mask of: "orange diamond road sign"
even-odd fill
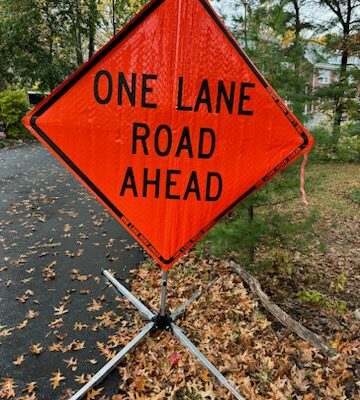
[[[311,147],[312,138],[271,87],[239,46],[206,0],[153,0],[126,27],[25,117],[24,124],[99,200],[166,271],[229,211]]]

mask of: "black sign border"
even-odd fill
[[[138,26],[166,0],[153,0],[134,18],[86,63],[76,71],[66,80],[48,97],[39,104],[31,118],[30,122],[31,126],[38,134],[49,146],[102,201],[121,221],[132,233],[148,252],[159,260],[165,265],[171,265],[182,255],[188,251],[196,242],[228,213],[235,207],[279,172],[306,148],[309,143],[308,136],[289,110],[284,105],[279,97],[257,69],[226,28],[223,23],[206,0],[199,0],[205,9],[255,75],[259,81],[269,93],[271,97],[280,108],[303,140],[303,143],[289,155],[277,166],[257,183],[243,194],[197,234],[191,239],[169,259],[165,259],[156,249],[136,228],[126,217],[76,165],[42,130],[36,123],[36,120],[44,113],[63,95],[73,86],[104,57]]]

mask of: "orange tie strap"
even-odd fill
[[[307,164],[308,160],[308,153],[305,153],[304,156],[301,166],[300,173],[300,189],[302,201],[306,208],[309,205],[305,189],[305,168]]]

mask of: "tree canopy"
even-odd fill
[[[45,91],[51,90],[75,69],[84,62],[119,29],[143,6],[146,1],[141,0],[0,0],[0,86],[13,85],[18,85],[38,88]]]
[[[339,127],[345,115],[349,118],[359,118],[359,102],[355,100],[359,84],[359,70],[350,66],[350,56],[359,55],[360,0],[318,0],[311,2],[304,0],[233,0],[231,9],[218,0],[212,1],[222,5],[221,10],[232,18],[228,20],[231,29],[251,58],[300,119],[304,120],[305,104],[320,97],[332,112],[334,131]],[[105,43],[145,4],[148,0],[0,0],[0,90],[12,85],[48,91],[54,88]],[[341,59],[337,80],[329,86],[313,93],[310,87],[314,67],[307,56],[315,42],[323,54],[338,55]],[[327,18],[318,18],[323,12]]]

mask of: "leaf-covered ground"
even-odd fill
[[[37,400],[66,399],[134,336],[144,324],[137,312],[99,275],[102,267],[111,268],[124,283],[128,271],[140,262],[141,254],[131,240],[79,185],[38,146],[30,146],[25,152],[23,148],[0,152],[1,171],[0,266],[0,399]],[[190,338],[236,387],[246,399],[358,399],[360,386],[359,367],[360,357],[359,325],[351,314],[358,301],[358,233],[356,208],[346,197],[347,190],[356,180],[356,170],[333,166],[342,185],[328,179],[319,198],[309,199],[325,208],[320,211],[330,217],[319,219],[318,241],[307,255],[292,253],[293,273],[289,274],[270,273],[271,280],[263,276],[262,285],[281,305],[323,336],[340,354],[334,359],[329,359],[273,321],[244,286],[240,278],[230,272],[225,261],[198,258],[192,253],[169,273],[169,306],[174,309],[200,288],[204,288],[213,279],[220,278],[179,320],[179,324]],[[98,387],[89,392],[87,398],[119,400],[134,399],[231,399],[229,393],[167,332],[157,332],[149,337]],[[133,292],[155,311],[159,307],[161,271],[151,263],[146,262],[138,269],[134,270],[131,285]],[[329,302],[346,301],[346,310],[302,302],[293,294],[300,288],[323,290],[327,284]],[[295,289],[292,278],[312,275],[317,278],[301,282]],[[326,274],[335,279],[333,287],[326,283]],[[346,282],[338,278],[341,272],[347,276]]]
[[[356,374],[356,364],[360,361],[359,350],[358,326],[345,315],[347,329],[339,331],[342,337],[329,335],[328,340],[338,340],[336,347],[340,355],[331,360],[285,329],[276,326],[266,317],[257,303],[244,287],[240,278],[231,273],[223,261],[211,260],[199,260],[190,255],[169,274],[169,304],[171,309],[176,308],[196,290],[204,287],[215,278],[220,278],[197,302],[188,308],[179,323],[191,339],[235,386],[248,399],[356,399],[359,393],[359,378]],[[230,395],[213,378],[178,342],[169,332],[158,332],[147,338],[118,368],[118,388],[114,389],[113,395],[102,396],[108,382],[89,392],[87,399],[231,399]],[[89,375],[83,373],[85,362],[94,365],[93,371],[108,360],[139,331],[143,323],[134,309],[130,318],[121,316],[124,309],[132,310],[124,299],[118,298],[113,311],[102,312],[103,299],[93,300],[87,311],[92,317],[90,322],[85,312],[78,315],[78,320],[66,338],[56,336],[56,332],[67,317],[67,305],[55,311],[57,315],[47,334],[55,336],[54,344],[44,347],[45,337],[39,337],[40,342],[24,356],[33,359],[33,363],[42,363],[43,353],[58,352],[63,360],[58,369],[49,372],[48,384],[53,390],[53,398],[68,398],[74,388],[85,382]],[[157,267],[151,264],[145,264],[133,274],[132,288],[135,294],[154,310],[158,309],[160,293],[159,288],[161,274]],[[16,397],[18,383],[9,376],[2,379],[0,398],[36,399],[43,398],[34,383],[22,388],[28,394]],[[91,359],[85,360],[89,350],[84,341],[79,340],[78,330],[84,338],[98,335],[98,331],[106,326],[108,332],[107,337],[97,341]],[[18,368],[23,368],[23,374],[27,373],[20,358]]]
[[[198,288],[205,287],[208,282],[216,278],[220,278],[203,297],[187,310],[181,321],[180,325],[193,341],[237,388],[248,399],[355,399],[359,392],[359,378],[356,374],[357,364],[360,360],[359,348],[360,344],[357,334],[359,327],[349,316],[344,316],[348,330],[342,329],[340,343],[336,346],[340,356],[332,360],[325,357],[316,349],[294,336],[289,331],[273,324],[244,286],[240,278],[230,272],[224,261],[202,260],[190,256],[170,273],[170,308],[175,308]],[[177,342],[170,334],[160,333],[142,344],[120,370],[120,382],[121,394],[116,399],[227,399],[231,397]],[[156,288],[160,279],[160,274],[152,265],[144,266],[136,272],[132,285],[134,292],[153,308],[157,307],[160,293]],[[328,340],[338,337],[328,336]]]
[[[309,208],[307,212],[316,214],[312,234],[298,237],[294,246],[280,248],[271,254],[264,248],[257,249],[257,260],[271,258],[270,267],[258,272],[258,277],[263,286],[276,302],[294,317],[319,334],[335,333],[347,328],[342,316],[344,310],[350,314],[360,307],[360,204],[352,200],[349,195],[355,190],[360,190],[360,165],[330,165],[311,165],[306,172],[309,180],[313,179],[317,185],[308,192]],[[302,218],[305,211],[298,199],[280,206],[279,211],[287,212],[292,211],[295,218]],[[298,245],[302,241],[306,242],[305,246]]]

